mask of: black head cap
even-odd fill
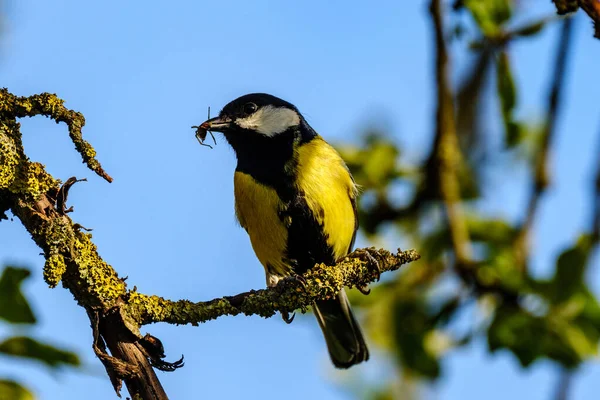
[[[272,106],[278,108],[282,107],[291,109],[299,113],[296,107],[292,104],[286,101],[272,95],[264,93],[250,93],[242,96],[228,103],[221,111],[220,116],[237,117],[247,115],[265,106]],[[252,105],[257,106],[254,109]]]

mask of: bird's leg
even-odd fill
[[[273,274],[268,271],[266,272],[266,276],[267,286],[270,288],[275,288],[278,284],[283,278],[279,275]],[[295,317],[295,313],[292,313],[292,314],[291,318],[287,311],[280,311],[283,321],[287,324],[291,324],[293,321]],[[292,278],[294,277],[288,277],[290,278],[285,278],[287,279]]]
[[[364,249],[354,252],[358,259],[367,263],[367,266],[371,271],[376,273],[376,281],[380,281],[381,270],[379,262],[375,257],[379,255],[371,248]],[[367,295],[370,293],[370,290],[367,286],[357,287],[357,288],[362,294]],[[374,252],[375,256],[372,254]]]

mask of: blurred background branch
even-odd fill
[[[573,21],[570,17],[561,21],[562,29],[556,52],[554,72],[548,98],[548,108],[540,139],[541,143],[539,151],[535,154],[533,183],[524,221],[519,230],[515,244],[518,264],[522,271],[526,271],[529,254],[529,250],[531,246],[530,237],[540,200],[550,184],[550,153],[556,129],[556,120],[559,115],[559,108],[566,76],[566,69],[573,27]]]
[[[600,304],[585,279],[598,243],[597,200],[600,174],[594,178],[593,225],[557,257],[552,278],[542,278],[535,275],[527,266],[535,251],[536,220],[553,173],[552,159],[558,120],[561,116],[569,77],[567,66],[572,55],[571,45],[574,22],[572,18],[546,17],[527,22],[518,19],[518,7],[510,0],[454,2],[451,12],[441,0],[431,0],[430,11],[434,38],[436,106],[435,130],[426,160],[419,166],[409,165],[404,150],[393,140],[381,134],[366,134],[362,149],[346,145],[340,147],[359,183],[366,188],[359,214],[371,239],[390,237],[389,224],[425,256],[420,262],[407,268],[395,281],[379,286],[366,306],[367,318],[374,321],[371,334],[396,363],[398,374],[403,382],[436,380],[441,374],[441,361],[450,350],[463,347],[483,337],[490,352],[509,350],[525,368],[539,360],[550,359],[562,367],[554,398],[566,399],[579,366],[596,356],[600,329]],[[550,74],[546,109],[542,125],[518,119],[519,85],[515,82],[511,48],[553,24],[561,24],[552,67],[539,69]],[[487,211],[485,205],[498,192],[488,176],[496,168],[508,178],[512,161],[522,163],[532,178],[523,186],[527,195],[520,218],[500,218]],[[454,90],[450,70],[454,57],[465,60],[465,53],[469,53],[466,73]],[[374,399],[402,396],[396,385],[383,385],[369,394]],[[393,207],[397,185],[411,188],[403,207]],[[485,100],[493,97],[499,108],[498,116],[491,117]],[[380,169],[375,173],[370,161],[378,157]],[[467,322],[461,316],[468,312],[479,316]],[[471,17],[472,24],[463,22],[465,13]]]

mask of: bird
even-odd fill
[[[333,265],[353,249],[358,227],[357,206],[358,188],[347,166],[337,151],[322,138],[308,123],[296,106],[275,96],[264,93],[250,93],[229,102],[216,117],[207,120],[199,126],[206,138],[206,131],[221,132],[236,154],[237,164],[234,174],[235,213],[240,224],[248,233],[253,250],[265,270],[267,286],[274,287],[284,277],[299,276],[319,263]],[[342,289],[335,298],[313,302],[313,311],[322,330],[332,363],[335,367],[345,369],[369,359],[369,352],[361,329],[353,313],[346,292]]]

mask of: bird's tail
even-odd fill
[[[347,297],[343,289],[336,298],[328,300],[313,303],[314,312],[320,325],[324,335],[332,362],[338,368],[348,368],[355,364],[368,360],[369,354],[366,344],[359,326],[353,314]]]

